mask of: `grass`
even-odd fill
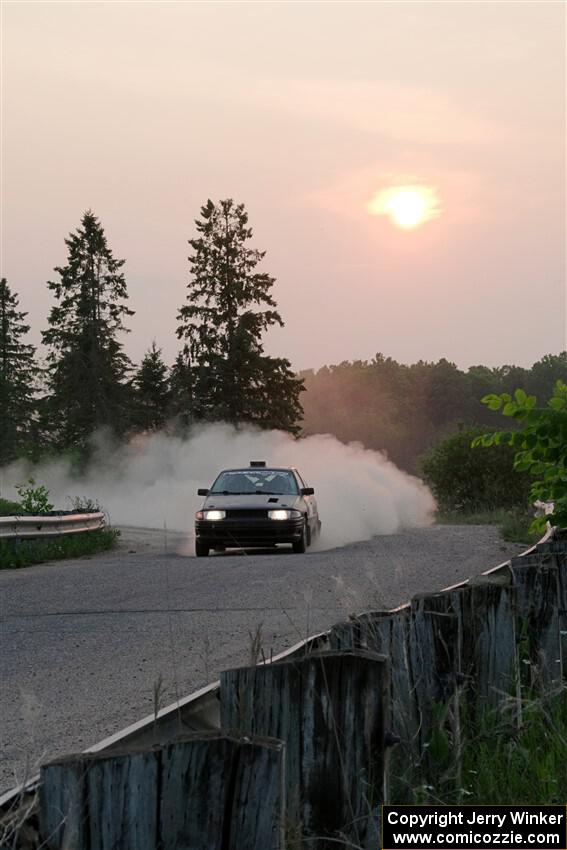
[[[13,501],[4,499],[0,497],[0,517],[3,516],[22,515],[24,511],[20,503]]]
[[[567,689],[546,701],[536,701],[524,706],[522,728],[514,735],[491,730],[466,744],[463,753],[463,785],[467,804],[504,805],[530,805],[555,804],[564,805],[567,798]]]
[[[0,541],[0,569],[11,569],[25,567],[51,560],[56,560],[93,554],[112,549],[116,545],[119,534],[118,530],[106,528],[99,530],[86,532],[48,540],[34,540]]]
[[[521,726],[517,728],[505,711],[499,718],[488,714],[477,731],[467,722],[466,713],[461,714],[460,742],[457,746],[452,726],[447,724],[447,714],[440,711],[437,728],[433,732],[421,762],[410,767],[405,776],[399,774],[392,777],[392,802],[396,804],[436,805],[564,805],[567,795],[567,772],[565,755],[567,751],[567,688],[557,695],[523,701]]]
[[[437,524],[446,525],[497,525],[504,540],[511,542],[531,544],[536,543],[542,535],[530,531],[530,526],[534,517],[527,514],[523,509],[512,509],[479,510],[472,512],[449,511],[438,513],[436,519]]]

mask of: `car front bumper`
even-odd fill
[[[271,546],[280,543],[293,543],[300,540],[303,532],[304,521],[302,517],[290,520],[254,519],[226,519],[214,521],[196,520],[195,529],[196,538],[199,542],[212,547],[221,545],[226,547],[235,546]]]

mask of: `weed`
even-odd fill
[[[67,500],[70,504],[72,510],[78,513],[102,512],[102,508],[96,499],[92,499],[88,497],[80,496],[68,496]]]
[[[257,665],[261,656],[264,664],[266,660],[263,648],[263,639],[262,630],[263,624],[259,623],[253,632],[249,632],[250,643],[249,654],[249,663],[251,667]]]

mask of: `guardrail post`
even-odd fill
[[[542,544],[537,544],[537,551],[540,556],[550,557],[557,567],[557,572],[559,596],[559,602],[558,621],[559,625],[563,683],[567,687],[567,536],[563,535]]]
[[[285,814],[283,767],[283,744],[279,741],[251,739],[240,740],[217,734],[206,736],[192,736],[149,751],[117,755],[78,756],[50,763],[42,768],[40,794],[40,829],[43,847],[55,850],[178,850],[184,846],[193,850],[260,850],[284,850],[283,833]]]
[[[329,637],[331,648],[337,650],[350,648],[367,650],[387,656],[390,660],[390,685],[391,719],[390,731],[396,743],[390,754],[389,773],[391,780],[390,798],[400,802],[413,800],[412,792],[415,785],[418,766],[421,760],[421,753],[419,741],[419,721],[409,662],[409,629],[411,609],[408,605],[395,611],[381,611],[365,613],[348,622],[341,623],[331,629]]]
[[[559,690],[562,684],[562,648],[560,618],[563,623],[561,599],[565,592],[563,580],[559,583],[559,568],[556,556],[551,552],[537,551],[532,554],[512,559],[511,564],[517,596],[517,620],[516,627],[520,660],[521,685],[528,692],[550,693]]]
[[[304,846],[302,841],[316,841],[317,850],[336,850],[337,842],[375,850],[380,838],[379,820],[380,804],[385,800],[386,770],[385,733],[389,726],[389,677],[387,660],[381,656],[360,652],[336,653],[316,653],[303,659],[226,671],[221,674],[221,721],[223,729],[281,738],[286,744],[287,840],[289,848]]]

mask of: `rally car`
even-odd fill
[[[249,467],[221,471],[210,489],[198,489],[198,495],[206,497],[202,507],[195,515],[195,552],[198,557],[207,556],[211,549],[219,551],[229,548],[274,547],[279,544],[291,544],[294,552],[303,553],[319,533],[321,525],[313,488],[307,486],[297,469],[290,467],[267,467],[266,461],[251,461]]]

